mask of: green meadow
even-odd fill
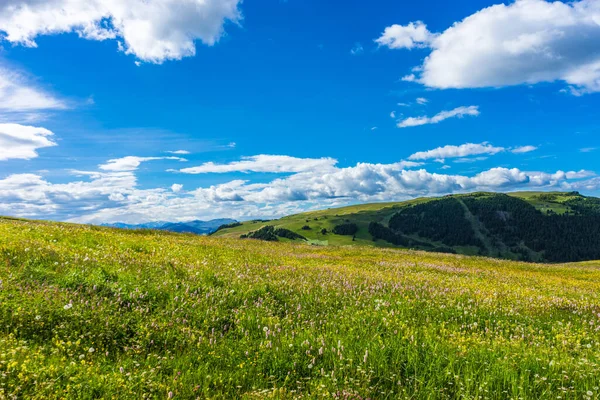
[[[347,246],[313,246],[303,243],[268,242],[145,231],[126,231],[84,226],[0,218],[0,399],[264,399],[597,399],[600,392],[600,262],[545,265],[467,256],[361,246],[349,241]]]

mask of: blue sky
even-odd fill
[[[400,200],[415,197],[481,190],[578,190],[588,195],[600,195],[598,113],[600,81],[600,3],[594,0],[582,0],[570,3],[523,0],[499,5],[490,1],[375,1],[368,4],[357,1],[154,0],[149,2],[94,0],[79,5],[63,0],[8,0],[0,9],[0,214],[93,223],[191,219],[275,217],[304,210],[362,202]]]

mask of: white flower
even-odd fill
[[[92,347],[90,347],[88,351],[90,353],[92,353],[96,350]]]
[[[66,304],[63,308],[66,310],[67,310],[71,309],[73,305],[71,304],[73,303],[68,303],[70,304]]]
[[[40,320],[41,318],[40,314],[39,316],[38,314],[35,318],[35,320]]]
[[[587,396],[591,396],[589,397],[593,396],[593,392],[592,391],[588,391],[586,392]]]

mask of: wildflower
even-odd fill
[[[89,353],[92,353],[96,350],[92,347],[90,347],[88,350]]]
[[[589,397],[593,396],[593,392],[592,391],[588,391],[586,392],[587,396],[591,396]]]
[[[119,371],[120,369],[120,373],[124,373],[124,368],[122,367],[120,367]]]
[[[173,398],[173,392],[170,391],[168,394],[168,398],[171,399]]]
[[[64,305],[63,309],[64,308],[66,310],[67,310],[71,309],[73,305],[71,304],[73,303],[71,303]]]
[[[41,316],[40,315],[36,315],[35,320],[40,320],[41,318]]]

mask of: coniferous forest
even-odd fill
[[[521,260],[530,261],[535,259],[553,262],[564,262],[600,258],[600,199],[577,197],[564,203],[572,210],[561,214],[551,211],[544,213],[525,200],[503,194],[489,194],[485,193],[466,196],[449,196],[436,201],[422,203],[403,209],[392,217],[389,222],[390,232],[383,233],[374,229],[370,232],[375,237],[400,245],[402,240],[396,239],[400,235],[415,235],[451,246],[474,246],[480,248],[480,254],[495,256],[502,252],[516,254]],[[494,253],[488,254],[490,247]],[[490,243],[484,243],[482,238]]]

